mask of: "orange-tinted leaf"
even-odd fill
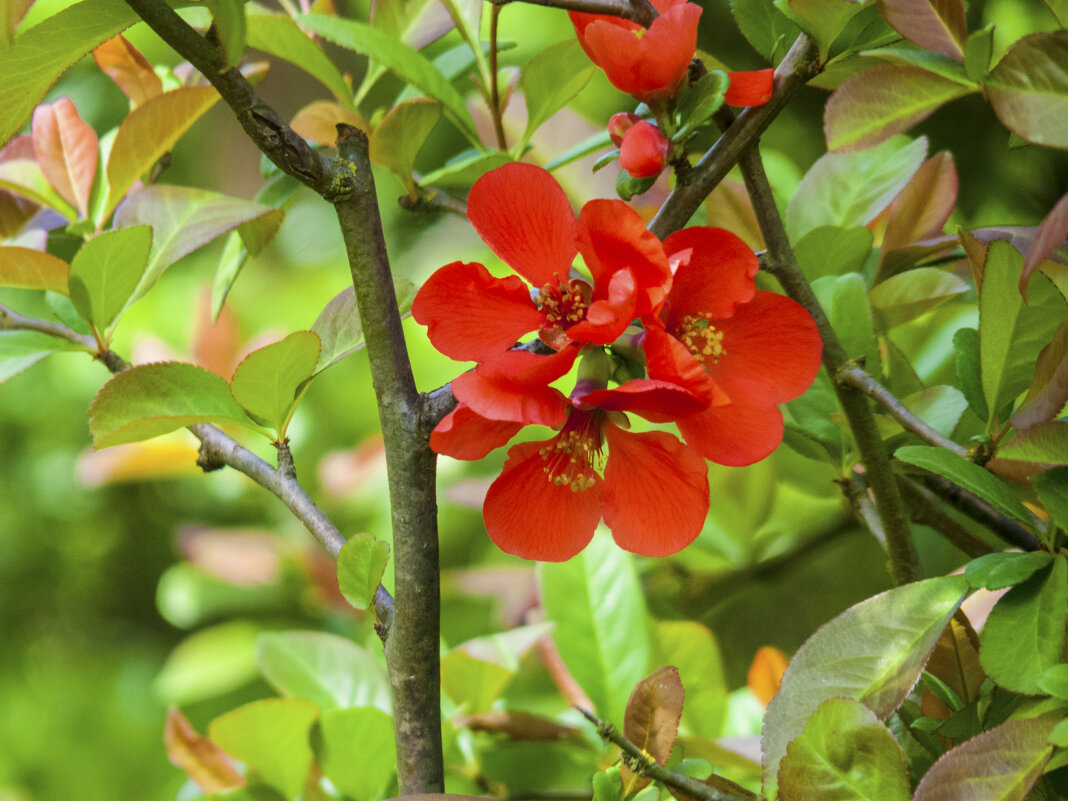
[[[92,128],[81,119],[72,101],[64,96],[51,104],[42,104],[34,111],[31,128],[34,146],[38,163],[46,179],[62,197],[76,207],[83,218],[87,215],[89,196],[98,163],[99,151],[98,139]]]
[[[624,735],[654,758],[661,764],[665,764],[676,739],[684,701],[684,691],[677,669],[672,666],[664,666],[640,681],[632,693],[627,704],[624,725]]]
[[[956,693],[965,705],[976,699],[986,674],[979,662],[979,639],[964,613],[958,610],[943,632],[928,661],[926,670],[941,680]],[[947,719],[952,711],[929,690],[923,696],[922,709],[924,716]]]
[[[747,686],[765,707],[777,693],[788,662],[787,658],[781,650],[772,646],[765,646],[758,649],[750,666],[747,676]]]
[[[1068,322],[1064,322],[1058,330],[1050,344],[1043,348],[1037,360],[1033,381],[1023,404],[1010,419],[1010,423],[1020,431],[1040,423],[1050,422],[1055,419],[1068,401]]]
[[[245,785],[245,779],[238,771],[226,753],[209,739],[197,733],[182,713],[177,708],[171,708],[168,713],[164,736],[166,749],[171,763],[180,768],[207,794]]]
[[[283,553],[289,549],[287,543],[277,535],[264,529],[214,529],[197,527],[184,529],[179,533],[179,549],[184,559],[208,573],[228,583],[240,585],[260,585],[269,584],[277,580],[282,569]]]
[[[1068,112],[1068,71],[1063,67],[1068,61],[1068,31],[1061,30],[1047,33],[1034,33],[1016,41],[986,77],[984,84],[987,96],[999,120],[1016,135],[1030,143],[1053,147],[1068,148],[1068,126],[1063,125]]]
[[[965,12],[962,0],[877,0],[880,13],[887,22],[904,37],[924,49],[950,57],[963,63],[963,51],[967,35]]]
[[[1063,246],[1068,235],[1068,194],[1064,194],[1054,206],[1039,226],[1034,239],[1027,251],[1019,282],[1019,290],[1026,302],[1027,296],[1027,286],[1034,269],[1054,251]]]
[[[944,150],[925,162],[890,206],[890,212],[882,244],[883,252],[939,236],[956,203],[958,188],[958,179],[952,154]]]
[[[145,57],[122,36],[118,35],[98,46],[93,52],[94,59],[101,70],[110,77],[128,98],[133,106],[138,106],[163,92],[162,81]]]
[[[559,724],[548,718],[520,711],[510,710],[499,710],[472,715],[459,715],[453,719],[455,726],[468,728],[474,731],[483,731],[503,734],[514,740],[543,742],[556,741],[582,736],[580,730]]]
[[[197,364],[224,378],[229,379],[240,360],[240,338],[237,319],[232,309],[225,307],[221,310],[218,318],[213,321],[212,316],[210,291],[205,291],[198,300],[197,317],[194,327],[194,338],[191,355]]]
[[[127,444],[101,451],[86,451],[79,458],[76,465],[76,473],[82,484],[91,487],[113,483],[200,475],[203,471],[196,464],[198,453],[195,443],[186,432],[176,432],[176,436],[168,436],[154,440]]]
[[[333,146],[337,138],[336,124],[345,123],[360,129],[369,134],[370,126],[359,114],[334,102],[320,100],[312,102],[297,112],[291,122],[291,127],[301,136],[320,145]]]
[[[49,290],[67,294],[67,286],[70,267],[68,263],[50,254],[28,248],[15,246],[0,247],[0,286],[28,289]]]

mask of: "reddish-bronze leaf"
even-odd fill
[[[941,680],[956,693],[965,704],[975,700],[986,675],[979,661],[979,639],[964,613],[958,610],[943,632],[928,661],[926,670]],[[951,710],[939,699],[929,691],[924,693],[921,706],[924,716],[945,719],[949,717]]]
[[[1052,422],[1068,402],[1068,322],[1064,322],[1058,330],[1050,343],[1041,351],[1037,360],[1033,381],[1022,406],[1010,417],[1010,423],[1020,431],[1040,423]]]
[[[31,128],[36,157],[42,173],[55,190],[66,200],[77,208],[81,217],[87,216],[89,196],[98,163],[99,150],[97,137],[93,129],[81,119],[73,103],[69,98],[63,97],[51,104],[42,104],[34,110]]]
[[[942,234],[944,226],[955,206],[958,189],[958,179],[953,156],[946,150],[928,159],[892,203],[882,245],[883,253],[912,243],[934,238]]]
[[[207,793],[216,792],[245,785],[245,778],[237,770],[229,756],[210,739],[197,733],[182,713],[176,708],[171,708],[168,713],[164,735],[166,749],[171,763],[185,771],[191,780]]]
[[[747,676],[747,686],[765,707],[777,693],[779,689],[782,677],[788,664],[788,660],[782,651],[772,646],[765,646],[758,649],[750,666]]]
[[[941,54],[962,62],[967,32],[964,6],[961,0],[878,0],[878,6],[881,16],[901,35],[922,48]]]
[[[454,718],[454,724],[458,727],[464,727],[476,731],[483,731],[503,734],[514,740],[543,742],[548,741],[557,741],[581,736],[580,730],[559,724],[552,720],[539,715],[513,710],[499,710],[472,715],[460,715]]]
[[[26,198],[0,189],[0,239],[9,239],[15,237],[23,227],[36,213],[40,208],[37,204]]]
[[[1039,225],[1034,239],[1027,251],[1019,282],[1019,291],[1026,302],[1027,296],[1027,286],[1034,269],[1054,251],[1063,246],[1068,238],[1068,194],[1064,194]]]
[[[664,666],[640,681],[629,698],[626,709],[624,725],[624,735],[662,764],[666,763],[676,739],[683,709],[684,691],[677,669],[672,666]]]
[[[130,101],[132,106],[137,106],[163,92],[162,81],[145,57],[122,36],[118,35],[98,46],[93,52],[93,56],[101,70],[110,77]]]

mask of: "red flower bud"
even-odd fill
[[[608,123],[608,130],[611,140],[616,147],[620,146],[626,132],[636,123],[641,122],[641,117],[633,113],[617,113],[612,116]]]
[[[620,166],[635,178],[651,178],[659,174],[663,168],[671,145],[657,127],[644,120],[634,124],[625,131],[620,147]]]

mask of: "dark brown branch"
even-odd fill
[[[800,35],[776,70],[772,98],[764,105],[745,109],[712,147],[691,170],[685,182],[680,181],[649,225],[649,229],[661,239],[685,226],[702,202],[738,161],[745,150],[756,141],[799,89],[820,71],[817,46],[808,36]]]
[[[940,476],[932,475],[916,476],[927,489],[963,513],[984,526],[1009,545],[1027,551],[1035,551],[1041,549],[1042,545],[1038,538],[1024,527],[1003,515],[987,502],[951,481]]]
[[[970,532],[956,520],[943,510],[937,498],[930,492],[906,476],[899,476],[898,480],[901,491],[912,513],[912,519],[916,522],[928,526],[938,532],[949,542],[970,558],[975,558],[993,552],[993,548]]]
[[[654,5],[648,0],[521,0],[526,3],[579,12],[615,16],[631,20],[645,27],[649,26],[658,14]],[[518,0],[489,0],[496,5],[505,5]]]

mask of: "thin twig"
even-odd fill
[[[521,0],[526,3],[579,12],[615,16],[634,21],[647,28],[658,14],[654,5],[648,0]],[[495,5],[503,6],[520,0],[489,0]]]
[[[898,476],[899,486],[912,514],[912,519],[917,523],[928,526],[940,534],[949,542],[971,559],[993,552],[993,548],[970,532],[956,520],[944,511],[937,499],[932,493],[906,476]]]
[[[409,195],[403,195],[398,198],[399,205],[407,211],[424,212],[435,212],[446,211],[466,218],[467,212],[466,203],[456,199],[439,189],[431,187],[418,186],[417,195],[414,199]]]
[[[855,517],[880,544],[885,552],[889,555],[889,549],[883,523],[877,511],[868,489],[866,482],[859,476],[855,474],[849,477],[836,480],[849,503]]]
[[[835,377],[836,382],[846,383],[858,389],[877,401],[906,429],[932,445],[946,449],[966,459],[971,459],[972,454],[968,449],[954,442],[929,426],[905,407],[898,398],[853,362],[848,362],[837,370]]]
[[[490,83],[490,110],[496,136],[498,149],[503,151],[507,149],[505,133],[503,128],[502,113],[500,102],[498,71],[498,20],[502,5],[492,5],[490,21],[489,77]]]
[[[660,782],[701,801],[754,801],[758,796],[743,788],[719,777],[712,777],[723,789],[718,788],[701,780],[679,774],[662,766],[652,757],[624,736],[609,722],[603,721],[584,708],[575,706],[579,712],[597,727],[598,734],[606,741],[617,745],[623,752],[623,758],[627,765],[638,774]]]
[[[940,476],[929,474],[917,477],[925,487],[946,502],[984,526],[1009,545],[1028,551],[1035,551],[1042,548],[1042,543],[1033,533],[1000,513],[989,503],[951,481]]]

